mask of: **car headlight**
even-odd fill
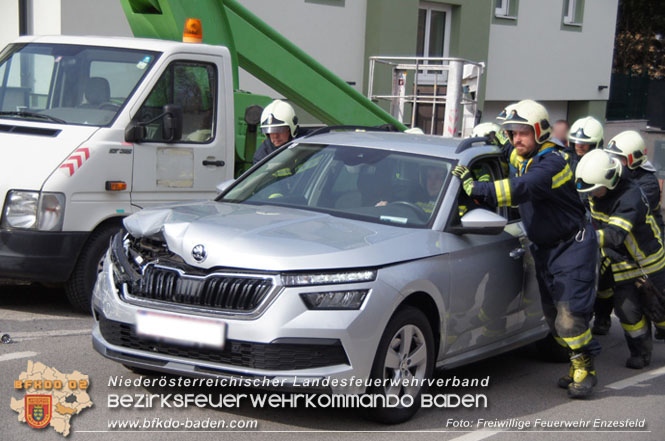
[[[44,231],[61,231],[64,219],[65,197],[63,193],[42,193],[35,191],[10,190],[6,197],[2,220],[2,228],[9,228],[34,229]]]
[[[307,308],[311,310],[356,310],[360,308],[367,295],[369,290],[350,290],[348,291],[318,292],[319,293],[301,293],[300,295]]]
[[[359,270],[357,271],[329,272],[323,273],[282,274],[282,280],[285,286],[295,286],[320,285],[366,282],[375,280],[377,274],[376,270]]]

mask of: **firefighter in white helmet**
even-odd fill
[[[569,151],[569,163],[573,172],[575,172],[577,165],[583,156],[594,149],[598,149],[603,147],[603,140],[604,132],[602,124],[597,120],[591,116],[586,116],[575,121],[570,129],[568,133]],[[608,334],[611,326],[611,315],[613,307],[612,291],[611,286],[605,286],[597,291],[597,296],[594,307],[594,320],[592,328],[592,333],[598,335],[604,335]],[[582,197],[586,200],[586,194]]]
[[[624,167],[624,175],[630,179],[638,185],[646,196],[649,203],[650,210],[661,233],[661,240],[665,228],[661,208],[661,191],[654,166],[648,160],[646,146],[644,140],[638,132],[629,130],[620,133],[610,140],[605,150],[620,161]],[[657,327],[655,337],[658,339],[665,339],[665,329]]]
[[[534,258],[544,314],[551,331],[558,342],[569,350],[571,357],[569,374],[558,380],[559,386],[567,389],[570,398],[580,398],[589,396],[597,382],[593,359],[600,352],[600,346],[591,333],[589,326],[595,295],[595,276],[598,259],[598,245],[592,226],[586,221],[585,208],[575,189],[573,175],[563,155],[550,140],[551,127],[547,110],[542,105],[531,100],[524,100],[507,107],[502,125],[509,135],[513,148],[506,152],[517,171],[517,176],[493,182],[476,182],[468,167],[457,165],[452,173],[461,180],[464,192],[471,197],[494,206],[507,206],[518,205],[523,223],[532,245],[531,250]]]
[[[266,106],[261,115],[260,125],[262,132],[268,136],[266,138],[256,151],[253,158],[253,163],[257,163],[283,145],[298,136],[299,127],[298,124],[298,119],[292,106],[281,100],[275,100],[267,106]]]
[[[568,134],[568,141],[571,148],[571,167],[574,173],[577,164],[582,157],[591,150],[603,147],[603,140],[604,132],[602,124],[598,120],[591,116],[578,119],[574,122]]]
[[[642,304],[636,283],[643,275],[648,275],[650,281],[661,290],[665,285],[665,252],[646,197],[635,182],[622,175],[624,169],[618,159],[610,156],[607,151],[595,150],[582,157],[576,172],[576,185],[578,192],[588,195],[592,217],[599,228],[597,233],[604,260],[601,266],[601,282],[606,281],[605,272],[610,274],[614,292],[613,296],[615,311],[621,322],[630,352],[630,356],[625,363],[628,368],[641,369],[650,364],[652,347],[651,326],[644,313],[647,304]],[[654,324],[661,329],[665,329],[665,317],[661,316]]]

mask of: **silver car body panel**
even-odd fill
[[[93,333],[94,348],[105,356],[125,364],[159,371],[201,376],[260,376],[274,378],[368,378],[384,328],[397,308],[405,302],[419,304],[430,315],[438,346],[437,367],[453,367],[507,350],[546,336],[547,327],[542,315],[533,262],[521,222],[509,222],[501,233],[493,235],[455,234],[443,231],[453,210],[457,210],[458,181],[452,179],[429,228],[409,228],[338,217],[325,213],[273,205],[237,204],[211,201],[181,204],[145,210],[125,219],[125,227],[135,237],[162,236],[170,250],[191,267],[205,271],[239,272],[273,277],[275,282],[270,295],[260,307],[248,314],[184,308],[164,303],[124,300],[116,287],[112,262],[108,253],[94,290],[93,305],[97,319]],[[332,339],[340,341],[349,363],[309,369],[268,370],[204,361],[113,345],[100,332],[100,317],[134,327],[139,311],[159,311],[190,317],[216,317],[226,322],[226,340],[267,344],[280,339]],[[459,154],[454,152],[459,141],[419,135],[361,133],[335,133],[307,138],[305,142],[378,148],[448,158],[466,165],[478,158],[498,156],[501,152],[494,146],[473,147]],[[294,287],[284,286],[281,275],[286,272],[342,270],[372,268],[377,270],[376,280],[358,283]],[[301,293],[365,289],[370,291],[359,310],[309,310],[300,297]],[[361,386],[332,387],[334,393],[362,393],[366,389]],[[203,245],[207,253],[206,259],[199,263],[191,253],[196,245]],[[489,216],[487,224],[496,228],[496,220]]]

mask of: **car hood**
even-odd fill
[[[140,211],[124,220],[125,227],[135,237],[151,236],[161,232],[170,250],[183,258],[188,264],[202,268],[225,267],[270,271],[307,270],[380,266],[402,261],[417,259],[442,253],[441,233],[428,229],[414,229],[339,218],[324,213],[274,206],[210,202],[182,204]],[[192,249],[198,245],[203,245],[207,254],[205,260],[198,262],[192,257]]]

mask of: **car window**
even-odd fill
[[[493,182],[508,177],[509,171],[504,162],[497,157],[481,158],[471,163],[469,167],[473,175],[474,180],[481,182]],[[483,208],[494,212],[511,220],[510,216],[513,210],[512,208],[498,207],[494,207],[472,198],[467,195],[460,186],[456,207],[456,212],[452,213],[453,217],[452,225],[459,226],[461,217],[467,212],[477,208]],[[517,215],[517,220],[519,220],[519,211],[515,208],[514,210]]]
[[[247,175],[222,197],[223,201],[241,203],[282,205],[327,212],[336,216],[361,219],[374,222],[417,227],[424,227],[429,223],[435,213],[450,175],[451,163],[441,158],[397,152],[379,149],[348,146],[305,144],[296,144],[284,150]]]

